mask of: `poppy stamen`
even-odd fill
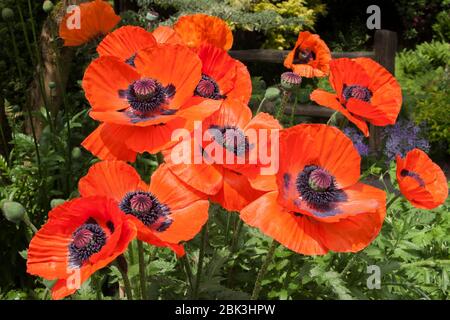
[[[299,47],[295,50],[294,57],[295,57],[293,61],[294,64],[306,64],[316,58],[315,52],[309,49],[302,49]]]
[[[77,268],[81,267],[85,261],[86,261],[94,254],[100,251],[106,243],[107,239],[106,233],[104,231],[92,218],[88,221],[75,230],[72,235],[72,241],[69,245],[69,263],[72,267]]]
[[[400,175],[403,177],[409,176],[410,177],[417,181],[418,184],[419,182],[420,187],[424,187],[425,186],[425,182],[424,181],[420,176],[419,174],[413,171],[407,170],[408,169],[403,169],[402,171],[401,169]]]
[[[246,154],[249,150],[250,146],[248,138],[241,129],[233,126],[228,126],[222,127],[214,125],[209,128],[214,130],[212,133],[216,142],[224,148],[232,152],[238,156]],[[218,130],[217,134],[215,130]]]
[[[343,190],[338,189],[335,178],[326,170],[320,167],[313,165],[309,165],[304,168],[303,171],[298,174],[296,181],[296,186],[302,200],[303,200],[312,208],[318,211],[324,212],[333,209],[337,202],[345,201],[346,196]]]
[[[131,214],[141,221],[145,225],[154,229],[160,232],[165,231],[170,226],[173,221],[169,216],[170,214],[170,210],[168,206],[162,203],[150,192],[138,191],[127,193],[120,203],[119,206],[121,210],[127,214]]]
[[[218,100],[226,98],[226,96],[220,94],[220,90],[218,85],[215,81],[215,80],[208,76],[204,74],[203,74],[201,79],[198,84],[194,92],[194,95],[206,98],[215,99],[213,100]]]
[[[343,93],[342,93],[344,98],[346,101],[351,98],[353,98],[367,102],[369,102],[372,96],[372,92],[366,87],[358,85],[350,85],[348,86],[344,85]]]
[[[141,78],[143,79],[137,80],[130,84],[127,90],[121,91],[119,92],[119,96],[127,99],[130,105],[133,117],[134,116],[145,118],[149,116],[149,114],[159,111],[163,111],[164,107],[168,104],[170,99],[175,95],[176,91],[175,87],[171,84],[164,87],[159,81],[149,78]]]

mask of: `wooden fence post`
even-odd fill
[[[394,75],[395,73],[395,56],[397,48],[397,33],[392,31],[386,30],[377,30],[375,33],[374,46],[375,60],[384,67],[390,72]],[[370,129],[369,146],[371,154],[378,155],[381,150],[381,128],[371,124]]]

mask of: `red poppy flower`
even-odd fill
[[[278,191],[268,192],[241,210],[241,218],[250,225],[256,227],[288,248],[296,252],[309,255],[324,255],[330,250],[338,252],[356,252],[367,246],[379,234],[385,215],[386,192],[358,182],[360,171],[360,157],[349,138],[336,128],[323,125],[298,125],[291,128],[283,130],[280,137],[280,163],[277,178]]]
[[[317,35],[306,31],[304,32],[300,32],[296,43],[293,49],[286,57],[284,63],[285,67],[293,70],[293,72],[301,76],[310,78],[315,77],[323,77],[329,74],[329,64],[331,60],[331,54],[327,44]]]
[[[331,61],[330,65],[331,72],[329,79],[332,87],[336,93],[331,93],[318,89],[313,91],[310,98],[318,104],[340,112],[352,122],[368,137],[369,133],[366,121],[378,126],[384,126],[395,123],[401,107],[402,101],[402,95],[400,86],[394,77],[384,68],[374,61],[368,58],[357,58],[352,60],[347,58],[342,58]]]
[[[232,33],[226,22],[219,18],[202,14],[194,14],[180,17],[174,26],[174,29],[182,39],[186,45],[192,48],[199,48],[202,44],[207,43],[227,51],[232,47],[233,39]]]
[[[111,31],[117,24],[120,20],[120,16],[116,15],[111,5],[106,1],[96,0],[86,3],[82,3],[64,16],[59,26],[59,35],[64,41],[64,46],[78,46],[86,43],[96,38],[96,37],[105,35]]]
[[[89,170],[88,174],[79,181],[79,193],[84,197],[95,195],[107,196],[114,199],[118,206],[137,227],[138,238],[153,245],[169,247],[179,255],[184,255],[183,246],[177,243],[192,239],[206,222],[208,218],[208,202],[203,194],[187,186],[179,180],[163,164],[152,174],[150,186],[142,181],[135,169],[124,162],[118,161],[104,161],[93,165]]]
[[[405,196],[412,205],[418,208],[425,209],[432,209],[444,203],[448,195],[448,186],[445,174],[438,165],[429,158],[426,153],[419,149],[413,149],[406,154],[405,158],[397,156],[396,160],[397,164],[397,168],[396,173],[401,193]]]
[[[102,160],[121,160],[134,161],[136,154],[145,152],[156,153],[172,145],[171,136],[174,129],[192,126],[194,120],[201,120],[210,115],[219,108],[219,102],[201,97],[194,97],[193,93],[201,78],[201,62],[197,55],[186,47],[178,45],[162,44],[139,51],[134,60],[135,68],[117,58],[106,56],[97,59],[87,68],[83,81],[83,86],[86,96],[92,107],[90,116],[103,123],[94,132],[83,141],[82,145]]]
[[[68,295],[72,294],[96,271],[106,266],[113,261],[126,250],[129,243],[136,235],[136,229],[133,223],[127,219],[119,209],[115,201],[102,197],[87,197],[66,202],[51,211],[47,222],[35,235],[29,244],[27,263],[27,273],[40,276],[48,280],[58,280],[52,288],[52,299],[61,299]]]
[[[256,139],[250,140],[250,131],[256,132],[260,129],[272,130],[281,128],[278,122],[269,114],[261,113],[252,119],[251,109],[237,100],[232,100],[226,107],[222,107],[210,117],[203,121],[201,128],[196,128],[190,136],[172,148],[162,152],[169,170],[190,186],[209,195],[212,201],[220,203],[226,210],[237,211],[262,194],[265,187],[273,190],[274,176],[260,179],[253,175],[251,180],[246,174],[252,175],[260,165],[257,158],[258,152]],[[249,162],[250,155],[254,155],[254,163]],[[196,135],[197,129],[200,133],[200,138]]]
[[[156,40],[152,34],[141,27],[131,26],[124,26],[107,35],[100,43],[97,48],[98,56],[111,56],[116,57],[134,67],[134,60],[138,51],[156,45]]]

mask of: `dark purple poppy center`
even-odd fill
[[[125,60],[125,64],[126,63],[131,66],[134,67],[135,67],[135,63],[136,53],[134,54],[127,59]]]
[[[129,85],[128,89],[119,91],[119,96],[128,100],[134,116],[142,117],[143,118],[147,117],[152,113],[165,110],[163,109],[170,101],[176,93],[176,88],[171,84],[164,86],[157,80],[149,78],[144,78],[135,81]]]
[[[412,178],[417,181],[417,183],[421,186],[419,187],[424,187],[425,185],[425,183],[423,179],[421,178],[419,174],[413,171],[411,171],[406,169],[402,169],[400,173],[401,176],[403,177],[407,177],[407,176]]]
[[[232,152],[238,156],[244,155],[248,152],[250,147],[248,138],[242,130],[236,127],[232,126],[227,126],[223,127],[215,125],[211,125],[210,128],[210,132],[214,138],[215,141],[224,148]]]
[[[320,212],[332,210],[337,202],[345,201],[346,196],[343,190],[338,189],[335,179],[328,171],[318,166],[312,165],[307,165],[298,175],[296,181],[296,187],[300,195],[302,200],[306,202],[310,207]]]
[[[215,80],[208,76],[202,73],[202,77],[197,86],[194,92],[194,95],[206,98],[217,100],[224,99],[225,97],[226,96],[220,94],[220,89],[218,85],[215,81]]]
[[[119,206],[121,210],[127,214],[131,214],[141,221],[145,225],[159,232],[165,231],[172,223],[174,221],[168,216],[171,214],[169,207],[162,203],[150,192],[137,191],[127,193],[120,203]]]
[[[78,268],[82,266],[92,255],[99,252],[106,243],[107,239],[107,236],[103,229],[97,224],[95,220],[89,219],[88,221],[79,227],[73,232],[72,236],[72,240],[69,246],[69,265],[73,268]]]
[[[372,92],[366,87],[358,85],[344,85],[343,92],[343,96],[346,101],[351,98],[353,98],[367,102],[369,102],[372,96]]]
[[[294,57],[293,62],[295,64],[306,64],[316,58],[315,52],[309,49],[303,49],[299,47],[298,46],[294,53]]]

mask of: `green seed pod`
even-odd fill
[[[9,221],[17,224],[18,223],[24,219],[26,212],[25,208],[19,203],[18,202],[10,201],[3,201],[1,209],[6,219]]]
[[[66,200],[62,199],[52,199],[50,203],[50,205],[52,209],[66,202]]]
[[[76,147],[72,149],[72,158],[75,159],[79,159],[81,157],[82,153],[81,149],[78,147]]]
[[[51,89],[55,89],[56,87],[56,83],[52,81],[51,80],[48,84],[49,88]]]
[[[8,8],[4,8],[2,11],[2,19],[5,21],[12,21],[14,18],[14,11],[12,9]]]
[[[43,10],[47,13],[51,12],[52,11],[54,6],[52,2],[53,1],[47,0],[45,2],[44,0],[43,6]]]
[[[264,98],[270,101],[274,101],[275,100],[279,97],[281,92],[278,88],[274,87],[269,87],[268,89],[267,87]]]

